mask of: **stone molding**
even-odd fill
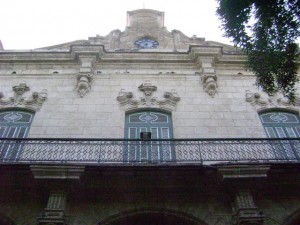
[[[81,174],[84,172],[85,168],[84,166],[63,166],[55,165],[57,166],[51,165],[31,165],[30,168],[33,174],[35,179],[80,179]]]
[[[28,91],[30,91],[30,88],[24,83],[19,83],[21,84],[12,87],[15,96],[4,99],[4,95],[1,91],[0,96],[0,109],[4,109],[8,108],[15,107],[36,111],[40,110],[40,109],[47,98],[47,89],[43,89],[42,92],[38,93],[39,92],[33,92],[31,98],[27,98],[23,97],[23,94]]]
[[[262,178],[267,177],[267,174],[270,169],[270,165],[233,165],[231,166],[226,166],[218,168],[218,170],[222,176],[223,179],[231,179],[250,178]]]
[[[257,92],[253,93],[247,89],[245,98],[247,102],[249,102],[258,112],[264,110],[268,109],[277,108],[289,109],[295,111],[299,111],[300,103],[300,97],[296,96],[294,104],[291,103],[288,99],[275,95],[267,97],[261,97],[261,94]]]
[[[152,96],[153,92],[157,90],[157,87],[151,84],[151,81],[146,81],[138,87],[139,91],[143,92],[144,96],[139,99],[141,100],[135,100],[132,92],[127,92],[123,89],[120,91],[118,97],[117,95],[117,100],[125,111],[128,111],[143,108],[153,108],[164,109],[170,111],[174,111],[178,101],[180,101],[180,98],[175,90],[171,90],[170,92],[165,92],[164,95],[164,99],[160,100]]]

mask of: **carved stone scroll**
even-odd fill
[[[293,104],[288,99],[275,95],[266,97],[262,97],[262,94],[258,93],[253,93],[248,90],[246,92],[246,101],[250,103],[257,111],[266,110],[264,109],[279,108],[290,109],[294,111],[299,111],[300,101],[300,99],[297,95]]]
[[[123,88],[119,93],[117,99],[122,107],[125,111],[137,109],[142,108],[157,108],[164,109],[169,111],[173,111],[174,110],[176,106],[178,101],[180,101],[180,98],[174,89],[169,92],[165,92],[164,95],[164,99],[158,100],[157,98],[153,97],[153,93],[157,90],[156,86],[152,85],[150,81],[146,81],[137,88],[142,92],[143,92],[144,96],[139,99],[141,100],[138,100],[134,99],[133,94],[132,92],[126,92]]]
[[[19,85],[15,86],[12,87],[12,88],[14,92],[14,96],[13,97],[5,98],[3,92],[0,96],[0,109],[10,108],[11,107],[15,107],[27,109],[35,111],[37,111],[40,109],[47,98],[47,91],[48,90],[44,89],[40,92],[41,93],[35,92],[32,93],[32,97],[27,98],[23,97],[23,94],[28,91],[30,91],[30,88],[24,83],[20,83]]]

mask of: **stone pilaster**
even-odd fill
[[[250,192],[248,191],[239,191],[236,196],[234,201],[233,208],[233,224],[236,225],[262,225],[264,221],[264,216],[262,212],[260,212],[256,205]]]
[[[38,218],[38,224],[41,225],[63,225],[67,224],[65,213],[66,198],[66,194],[57,192],[58,193],[51,193],[49,197],[47,206],[44,210],[42,217]]]

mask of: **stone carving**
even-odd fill
[[[81,98],[86,95],[86,93],[90,91],[91,87],[91,85],[93,78],[92,80],[92,75],[90,74],[79,74],[77,77],[77,91],[79,95]]]
[[[215,68],[214,64],[215,60],[215,56],[206,57],[202,57],[198,56],[196,59],[196,63],[199,68],[201,71],[201,80],[204,90],[212,97],[214,97],[217,91],[217,86],[218,88],[217,81],[217,77]],[[200,52],[197,53],[197,51],[193,53],[197,56],[204,49],[200,49]],[[210,54],[215,55],[213,54],[218,54],[218,52],[213,52]]]
[[[180,99],[180,98],[174,89],[169,92],[165,92],[164,95],[164,99],[160,100],[152,96],[154,91],[158,90],[156,86],[152,85],[150,81],[146,81],[137,88],[144,94],[144,97],[141,97],[139,101],[133,98],[133,93],[131,92],[126,92],[123,88],[119,93],[117,99],[122,107],[127,111],[130,110],[141,108],[156,108],[165,109],[169,111],[171,111],[175,109],[177,103]]]
[[[42,92],[38,93],[39,92],[34,92],[32,93],[32,97],[27,99],[23,96],[24,93],[30,90],[30,88],[24,83],[20,83],[19,85],[15,86],[12,87],[15,96],[4,99],[4,95],[5,94],[1,93],[0,98],[0,108],[18,107],[21,108],[37,111],[40,109],[47,98],[47,90],[43,88]]]
[[[264,218],[264,217],[263,213],[259,211],[255,204],[252,196],[250,192],[248,191],[240,191],[236,196],[234,203],[233,210],[233,224],[238,225],[249,225],[247,224],[259,225],[263,224]]]
[[[214,74],[210,74],[202,76],[202,84],[205,91],[212,97],[214,97],[214,96],[217,91],[217,76]]]
[[[78,93],[81,98],[85,96],[91,89],[91,85],[92,85],[94,71],[95,67],[95,63],[96,61],[99,57],[99,52],[97,49],[93,49],[94,53],[94,55],[87,55],[81,50],[83,49],[76,49],[76,52],[74,49],[74,51],[78,58],[80,64],[79,73],[77,76],[77,83],[76,88]]]
[[[275,95],[267,97],[261,97],[261,94],[259,93],[253,93],[248,90],[246,92],[246,101],[250,103],[257,111],[261,111],[262,110],[272,108],[282,108],[294,110],[298,111],[299,109],[300,108],[296,108],[300,106],[300,98],[297,96],[296,96],[294,104],[291,103],[288,99]]]
[[[51,193],[49,197],[47,206],[44,210],[42,217],[38,218],[39,225],[50,225],[48,224],[62,225],[67,224],[66,219],[65,213],[66,195],[65,193]]]
[[[137,88],[141,91],[144,92],[144,98],[141,98],[141,104],[146,105],[148,107],[149,107],[153,104],[155,104],[156,99],[154,98],[152,98],[152,93],[157,90],[157,87],[152,85],[150,81],[146,81],[146,82],[142,84]]]

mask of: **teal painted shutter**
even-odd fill
[[[264,113],[260,115],[261,120],[267,134],[269,138],[282,138],[289,137],[291,138],[300,137],[300,121],[299,116],[296,115],[291,113],[283,112],[267,112],[269,113]]]
[[[5,112],[0,112],[0,137],[3,138],[26,138],[28,134],[33,118],[34,114],[28,112],[16,111],[3,111]],[[0,158],[6,160],[16,160],[18,157],[22,148],[21,144],[17,143],[16,144],[4,145],[0,146]]]
[[[268,112],[260,114],[260,118],[265,130],[268,137],[271,138],[296,138],[300,137],[300,120],[298,115],[292,113],[284,112]],[[299,154],[300,152],[300,147],[297,142],[282,140],[272,146],[275,154],[278,158],[283,158],[290,159]]]

